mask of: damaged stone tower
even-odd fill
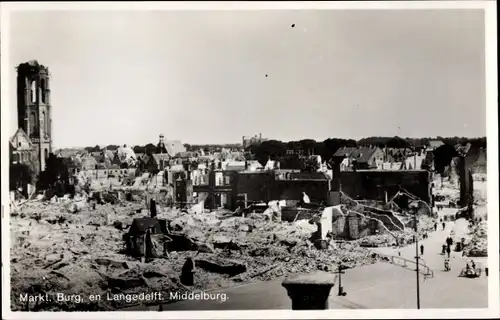
[[[46,161],[49,155],[52,151],[52,141],[51,137],[52,129],[51,106],[50,101],[50,76],[48,68],[38,63],[35,59],[28,62],[20,64],[17,68],[17,97],[18,127],[23,129],[33,144],[36,150],[37,167],[40,172],[45,170]]]

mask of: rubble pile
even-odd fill
[[[464,250],[469,257],[485,257],[488,255],[487,251],[488,247],[487,228],[487,221],[483,221],[472,225],[469,229],[469,233],[468,235],[469,239],[466,243]]]
[[[138,303],[103,299],[99,303],[88,300],[90,294],[100,294],[104,297],[118,293],[162,292],[167,300],[170,292],[219,289],[257,280],[271,280],[295,273],[306,273],[318,270],[333,271],[341,264],[348,268],[376,262],[377,257],[367,247],[401,245],[412,243],[415,234],[411,228],[364,237],[353,241],[339,241],[328,235],[319,241],[313,237],[318,234],[318,224],[314,219],[289,222],[279,220],[265,214],[253,213],[238,214],[222,210],[202,213],[192,209],[173,209],[164,205],[164,195],[135,190],[126,190],[120,194],[101,185],[82,188],[74,198],[48,195],[16,205],[11,215],[11,268],[12,310],[115,310]],[[135,219],[151,216],[146,205],[153,197],[158,201],[156,219],[163,222],[167,232],[168,254],[151,260],[146,260],[132,257],[127,251],[130,241],[126,240]],[[34,305],[20,302],[19,295],[24,292],[81,294],[84,302],[69,301]],[[180,276],[187,258],[192,258],[194,262],[194,285],[190,286],[181,283]],[[423,214],[419,221],[419,236],[433,228],[434,220]],[[350,209],[361,212],[381,210],[348,199]],[[406,224],[411,218],[398,214],[394,219]]]
[[[124,201],[103,192],[98,202],[93,196],[78,196],[73,199],[68,197],[30,200],[18,206],[11,214],[11,270],[12,310],[44,310],[48,311],[65,310],[113,310],[134,304],[123,301],[108,301],[104,298],[98,303],[87,299],[90,294],[100,294],[104,297],[109,294],[121,293],[162,292],[167,299],[171,291],[207,290],[232,286],[256,280],[270,280],[292,273],[299,273],[317,270],[333,270],[340,260],[349,267],[375,262],[370,252],[355,243],[337,244],[330,239],[325,250],[317,250],[309,239],[317,229],[316,225],[305,220],[288,223],[271,221],[263,214],[250,214],[245,217],[232,216],[227,212],[214,212],[199,214],[158,206],[157,218],[166,220],[173,233],[189,239],[194,246],[169,252],[168,256],[145,262],[126,254],[124,237],[135,218],[150,216],[143,199]],[[59,292],[82,295],[83,302],[70,301],[33,304],[20,301],[19,294],[28,292],[55,294]],[[192,257],[196,263],[194,286],[186,287],[178,280],[182,267],[188,257]],[[234,266],[239,268],[237,272],[231,271]]]

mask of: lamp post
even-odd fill
[[[418,210],[415,210],[415,208],[413,208],[415,228],[415,234],[416,254],[415,258],[416,260],[416,278],[417,282],[416,286],[417,294],[417,309],[420,309],[420,297],[419,276],[419,259],[418,232],[418,225],[417,227],[418,221],[417,216]]]
[[[347,293],[343,291],[343,289],[341,279],[341,275],[346,273],[343,271],[342,270],[344,269],[340,261],[338,265],[338,270],[333,273],[335,273],[339,275],[339,281],[338,296],[346,296]]]

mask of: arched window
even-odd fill
[[[46,79],[42,78],[41,81],[41,99],[42,103],[46,103]]]
[[[31,84],[31,99],[32,101],[30,102],[35,103],[36,101],[36,81],[32,81]]]

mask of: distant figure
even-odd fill
[[[422,256],[424,253],[424,245],[420,245],[420,250]]]
[[[488,275],[488,271],[489,271],[487,266],[486,268],[485,266],[485,273],[487,277]]]
[[[436,232],[437,230],[437,221],[434,225],[434,228]]]
[[[475,270],[475,268],[476,266],[474,261],[472,259],[471,261],[471,265],[473,270]]]
[[[444,222],[442,223],[443,229],[444,231],[445,229],[446,223]]]
[[[448,257],[449,259],[450,257],[451,251],[451,247],[449,246],[447,246],[446,250]]]
[[[444,265],[445,267],[445,271],[450,271],[451,269],[449,263],[449,259],[445,259]]]
[[[445,245],[447,244],[443,244],[442,247],[442,253],[440,254],[445,255],[447,246]]]
[[[191,286],[194,285],[194,269],[195,265],[193,259],[189,257],[186,261],[182,268],[181,275],[180,279],[181,283],[187,286]]]

